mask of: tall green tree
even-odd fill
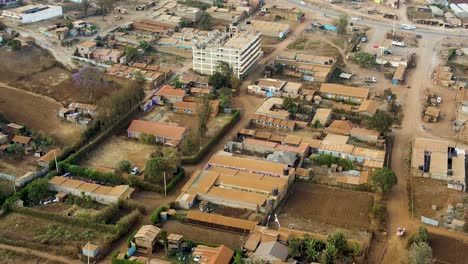
[[[390,115],[383,111],[378,111],[370,120],[370,126],[375,129],[379,131],[384,136],[386,132],[388,132],[393,122],[393,118]]]
[[[206,12],[204,10],[200,18],[199,23],[199,27],[204,30],[212,30],[213,27],[212,22],[212,17]]]
[[[144,173],[146,178],[147,177],[151,182],[161,183],[163,179],[163,175],[165,168],[165,163],[163,158],[161,157],[156,157],[158,158],[153,158],[148,160],[146,163]]]
[[[223,108],[229,107],[231,103],[232,95],[232,91],[229,89],[227,88],[223,88],[219,90],[220,96],[219,95],[220,102],[220,106]]]
[[[335,25],[337,29],[337,34],[341,35],[345,35],[347,31],[348,23],[348,17],[346,14],[342,14],[335,22]]]
[[[48,180],[44,178],[40,179],[37,179],[32,182],[27,186],[28,194],[28,199],[36,202],[41,200],[42,199],[49,193],[48,188]]]
[[[131,169],[131,165],[130,161],[126,160],[122,160],[118,163],[118,167],[119,171],[129,173]]]
[[[386,167],[382,168],[378,168],[372,172],[371,178],[371,182],[375,189],[376,188],[380,188],[382,192],[382,193],[386,193],[390,191],[391,189],[398,181],[397,177],[394,172],[390,169]]]
[[[229,87],[229,82],[221,72],[215,71],[209,78],[209,82],[208,80],[209,85],[213,86],[213,88],[218,89],[225,87]]]
[[[139,42],[139,47],[144,50],[145,53],[151,51],[152,47],[147,41],[142,40],[142,41]]]
[[[376,57],[374,54],[362,51],[359,51],[353,56],[352,61],[362,67],[369,68],[375,65],[376,63]]]
[[[210,118],[211,112],[211,106],[210,108],[208,97],[205,96],[201,98],[201,99],[198,103],[197,109],[198,121],[198,130],[199,134],[201,137],[205,137],[208,129],[207,125]]]
[[[137,59],[139,55],[138,53],[138,49],[132,46],[125,46],[124,49],[124,53],[127,57],[127,60],[130,61]]]
[[[283,102],[282,107],[285,109],[293,116],[297,113],[298,109],[298,105],[294,99],[289,97],[287,97],[283,99]]]
[[[411,245],[408,256],[408,263],[411,264],[430,264],[434,263],[433,254],[431,247],[426,243],[422,242],[420,243],[415,243]]]
[[[430,235],[426,227],[422,226],[421,225],[418,229],[418,231],[410,240],[411,243],[428,243],[430,238]]]

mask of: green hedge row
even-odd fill
[[[74,176],[75,176],[101,182],[107,185],[120,185],[127,184],[126,180],[121,177],[115,173],[111,172],[103,172],[88,168],[84,168],[76,165],[68,164],[70,163],[61,162],[59,165],[63,171],[68,171]]]
[[[185,176],[185,170],[182,168],[180,168],[180,170],[178,174],[167,184],[166,189],[167,193],[169,193],[172,189],[176,187],[179,181],[180,182]]]
[[[128,178],[128,184],[131,186],[140,190],[152,192],[162,193],[164,192],[163,187],[162,187],[159,185],[153,184],[146,181],[142,180],[136,176],[130,175]]]
[[[166,205],[162,205],[153,212],[150,217],[152,223],[155,224],[161,224],[160,217],[161,212],[165,211],[170,207]]]
[[[218,143],[219,143],[221,139],[225,136],[227,132],[233,128],[239,121],[241,116],[241,112],[238,110],[234,110],[230,120],[229,121],[211,140],[208,144],[207,144],[195,155],[191,157],[183,158],[182,160],[182,164],[195,164],[199,162],[206,154],[206,153]]]

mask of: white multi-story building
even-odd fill
[[[44,20],[50,19],[50,18],[63,16],[62,6],[53,6],[40,4],[36,5],[32,4],[12,9],[3,10],[2,15],[10,19],[16,20],[20,23],[31,23]]]
[[[214,34],[202,42],[197,44],[193,49],[193,70],[202,74],[212,75],[216,70],[219,61],[223,61],[229,64],[239,79],[243,78],[252,70],[263,54],[261,47],[261,38],[259,33],[250,31],[239,31],[230,36],[230,33],[220,33]]]

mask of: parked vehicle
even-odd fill
[[[306,5],[307,4],[303,1],[300,1],[301,6],[302,5]]]
[[[398,227],[397,230],[396,235],[400,237],[404,236],[405,232],[406,232],[406,228],[402,227]]]
[[[376,77],[365,77],[364,80],[365,83],[375,83],[377,82]]]
[[[365,43],[368,42],[368,38],[365,36],[364,35],[361,39],[361,42]]]
[[[360,17],[351,17],[351,20],[357,21],[361,21],[363,19]]]
[[[193,259],[194,262],[198,263],[200,260],[200,256],[195,256]]]
[[[423,36],[418,34],[415,36],[417,39],[421,39],[422,37]]]
[[[138,175],[140,172],[138,167],[134,167],[131,171],[131,175]]]
[[[384,54],[386,55],[390,55],[394,53],[393,52],[389,50],[384,50]]]
[[[393,46],[404,47],[406,47],[406,45],[402,40],[401,42],[399,41],[393,40],[392,43]]]

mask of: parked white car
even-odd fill
[[[307,4],[303,1],[300,1],[301,6],[302,5],[306,5]]]

